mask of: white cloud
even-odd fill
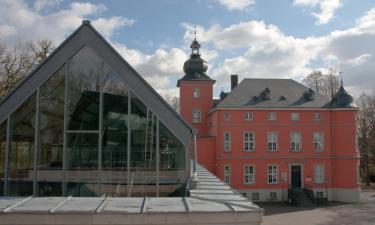
[[[315,8],[319,6],[319,12],[312,12],[311,14],[315,17],[317,18],[317,24],[326,24],[331,21],[331,20],[334,16],[335,12],[342,6],[342,0],[294,0],[293,3],[295,5],[302,6],[306,6],[311,8]]]
[[[36,11],[40,11],[45,9],[59,5],[63,0],[35,0],[34,5],[35,6],[33,6]]]
[[[216,0],[219,4],[225,7],[229,10],[231,11],[236,10],[242,11],[244,10],[248,10],[250,6],[254,5],[255,4],[255,0]]]
[[[172,83],[182,77],[183,71],[182,65],[188,57],[188,54],[180,48],[162,49],[158,49],[151,54],[146,54],[138,50],[133,49],[129,49],[125,46],[121,44],[115,43],[114,46],[117,51],[149,82],[155,89],[160,90],[166,90],[171,87],[175,87],[176,83]]]
[[[124,26],[131,26],[135,21],[124,17],[112,17],[108,18],[98,17],[99,14],[106,10],[105,6],[101,4],[84,3],[74,2],[69,5],[67,9],[62,9],[58,11],[50,13],[42,13],[38,11],[48,6],[44,4],[53,4],[50,2],[40,1],[39,5],[30,6],[25,2],[21,0],[0,0],[0,36],[3,41],[13,41],[14,39],[21,38],[25,41],[43,39],[50,39],[56,44],[60,43],[65,37],[80,25],[82,20],[89,18],[94,18],[93,23],[106,38],[110,38],[113,34],[114,31]]]
[[[363,90],[371,91],[375,86],[375,77],[373,73],[375,70],[375,62],[371,59],[375,52],[375,47],[372,43],[375,38],[375,7],[360,17],[352,28],[334,31],[327,35],[318,37],[314,37],[300,38],[285,34],[277,27],[271,24],[267,24],[262,21],[254,21],[242,22],[228,26],[223,28],[217,25],[206,28],[198,26],[199,34],[203,36],[203,41],[208,44],[212,44],[218,51],[218,55],[228,55],[210,71],[210,75],[217,80],[217,88],[225,87],[229,86],[229,74],[238,74],[240,78],[249,77],[265,77],[292,78],[300,81],[313,70],[328,67],[333,67],[340,71],[344,71],[344,80],[347,86],[356,94]],[[193,26],[188,24],[184,24],[186,31],[184,37],[187,40],[191,38],[191,30]],[[238,54],[229,56],[228,52],[240,50]],[[321,63],[316,64],[317,61]]]

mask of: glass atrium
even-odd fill
[[[142,102],[113,69],[87,45],[82,48],[47,80],[24,102],[4,120],[0,122],[0,196],[132,196],[184,196],[186,192],[186,183],[189,176],[187,147],[178,139],[147,105]]]

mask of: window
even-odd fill
[[[251,112],[245,112],[244,115],[244,119],[247,120],[253,120],[253,113]]]
[[[231,180],[231,169],[230,165],[225,165],[224,168],[224,181],[226,184],[230,184]]]
[[[300,151],[301,149],[301,133],[299,132],[291,132],[290,137],[290,145],[291,151]]]
[[[316,196],[318,199],[322,199],[324,197],[323,192],[319,191],[317,193],[316,191]]]
[[[295,112],[293,113],[291,113],[291,120],[294,121],[298,121],[299,119],[299,113]]]
[[[228,121],[230,118],[230,113],[228,112],[224,112],[224,120]]]
[[[276,120],[276,112],[268,112],[268,120]]]
[[[200,89],[198,88],[194,88],[193,94],[193,98],[200,98]]]
[[[253,132],[244,132],[244,151],[254,151],[255,149],[255,133]]]
[[[193,123],[201,123],[201,111],[197,109],[196,108],[193,112]]]
[[[259,200],[259,193],[255,192],[257,193],[252,193],[252,200],[256,201]]]
[[[313,144],[314,150],[320,152],[318,151],[323,151],[324,147],[324,140],[323,133],[319,132],[314,132],[313,135]]]
[[[246,165],[244,168],[244,184],[254,184],[255,182],[255,166],[251,165]]]
[[[325,178],[324,165],[315,165],[314,168],[314,182],[317,184],[323,184],[325,180]]]
[[[322,116],[320,112],[315,112],[314,116],[314,120],[317,121],[318,121],[322,120]]]
[[[277,200],[277,192],[270,192],[269,200],[274,201],[272,200]]]
[[[267,133],[268,150],[271,151],[277,151],[278,149],[278,133],[276,132],[271,132]]]
[[[229,132],[225,132],[224,135],[224,151],[230,151],[231,149],[231,133]]]
[[[277,165],[269,165],[268,168],[268,183],[271,184],[276,184],[278,181],[278,170]]]

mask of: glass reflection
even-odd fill
[[[131,163],[130,167],[131,173],[130,181],[133,185],[131,189],[131,196],[152,196],[156,195],[156,118],[153,112],[142,103],[136,96],[132,95],[131,102],[131,154]]]
[[[67,136],[67,170],[66,174],[67,190],[67,195],[76,196],[97,196],[98,190],[97,186],[98,172],[98,134],[92,133],[68,133]]]
[[[184,185],[186,173],[185,174],[186,162],[185,151],[183,145],[172,133],[162,122],[159,122],[159,138],[160,165],[159,163],[160,171],[160,196],[183,196],[185,191],[185,187]]]
[[[7,122],[5,119],[0,125],[0,196],[3,196],[4,194],[5,168],[5,161],[6,143],[6,132]]]
[[[63,138],[64,120],[64,107],[65,85],[65,75],[64,77],[65,66],[59,70],[44,84],[40,87],[40,101],[39,105],[40,109],[39,124],[39,145],[38,162],[37,185],[38,195],[43,196],[62,196],[62,182],[63,178],[62,167]]]
[[[98,130],[99,122],[99,102],[100,80],[100,75],[102,71],[103,63],[89,48],[85,46],[70,60],[69,69],[69,89],[68,93],[69,105],[69,130]]]
[[[102,166],[101,181],[102,191],[107,194],[113,196],[127,196],[128,189],[127,184],[127,158],[128,142],[127,138],[128,130],[128,88],[118,76],[106,66],[103,84],[103,123],[102,156]]]
[[[35,120],[36,98],[35,92],[31,97],[22,104],[11,116],[11,134],[9,158],[8,183],[8,194],[11,196],[29,196],[33,194],[33,180],[34,176],[33,172],[34,166],[34,134]]]

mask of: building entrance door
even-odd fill
[[[301,188],[301,166],[299,165],[292,165],[291,168],[291,183],[292,189],[297,189]]]

